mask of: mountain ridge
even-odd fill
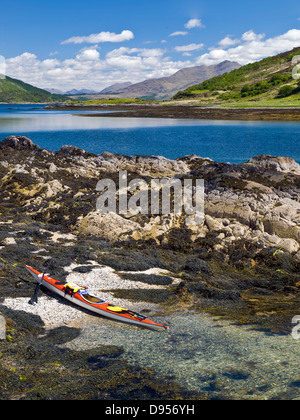
[[[207,66],[195,66],[182,69],[170,76],[166,77],[152,79],[148,79],[138,83],[132,84],[124,89],[118,89],[108,93],[114,97],[156,99],[160,100],[165,99],[169,99],[179,91],[193,85],[195,80],[199,83],[210,78],[230,71],[237,68],[241,67],[239,63],[233,62],[227,60],[215,65]]]
[[[105,88],[106,89],[101,90],[100,94],[110,94],[116,91],[117,90],[123,89],[133,85],[132,83],[128,81],[129,82],[120,83],[116,83]]]

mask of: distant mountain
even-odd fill
[[[46,91],[52,94],[56,94],[68,96],[81,95],[92,95],[99,94],[99,91],[97,91],[86,89],[82,89],[80,90],[74,89],[67,91],[62,91],[58,89],[50,88],[45,88]]]
[[[0,78],[0,102],[9,103],[21,103],[25,102],[32,103],[48,103],[62,101],[68,99],[64,96],[60,95],[52,94],[45,90],[37,88],[29,84],[23,82],[19,80],[11,78],[7,76],[4,78]]]
[[[67,95],[91,95],[99,93],[99,91],[91,90],[87,89],[83,89],[77,90],[78,89],[73,89],[66,92],[64,93]]]
[[[43,89],[52,94],[64,95],[66,93],[58,89],[50,88],[45,88]]]
[[[183,69],[168,77],[153,79],[149,79],[139,83],[133,84],[124,88],[116,88],[114,91],[110,88],[109,94],[112,94],[117,97],[130,98],[145,98],[162,100],[163,99],[168,99],[175,95],[179,90],[183,90],[191,86],[211,78],[231,71],[240,67],[240,66],[237,62],[225,61],[220,64],[208,66],[199,66]]]
[[[112,94],[116,92],[117,91],[125,89],[133,84],[130,82],[125,82],[123,83],[116,83],[104,89],[99,93],[102,94]]]

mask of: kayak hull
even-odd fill
[[[29,266],[26,266],[27,270],[32,274],[36,281],[52,292],[53,292],[64,298],[72,303],[97,314],[117,321],[131,324],[142,327],[160,330],[168,330],[169,327],[150,320],[144,316],[129,310],[122,308],[120,308],[101,299],[89,294],[86,288],[77,286],[77,291],[72,287],[76,285],[69,286],[69,284],[62,283],[52,278],[45,274],[41,273]]]

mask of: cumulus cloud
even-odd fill
[[[100,58],[100,54],[95,47],[90,49],[85,49],[81,51],[80,52],[76,57],[77,60],[79,61],[83,61],[87,62],[92,61],[98,61]]]
[[[185,36],[189,33],[186,31],[177,31],[169,35],[169,37],[178,36]]]
[[[1,79],[5,78],[6,74],[6,61],[4,57],[0,55],[0,79]]]
[[[93,89],[99,91],[113,83],[129,81],[136,83],[151,78],[157,78],[171,75],[183,68],[199,65],[207,65],[216,64],[225,60],[236,61],[244,65],[300,46],[300,30],[292,29],[287,32],[272,38],[268,38],[263,34],[256,34],[252,29],[241,35],[239,41],[228,36],[220,40],[217,47],[212,48],[202,54],[198,52],[195,58],[195,51],[199,51],[204,45],[199,43],[177,46],[172,50],[160,48],[131,48],[123,46],[112,50],[104,54],[97,44],[89,45],[81,49],[72,57],[62,60],[58,56],[42,60],[30,52],[25,52],[19,56],[6,59],[6,75],[13,77],[42,88],[55,88],[63,91],[82,88]],[[181,52],[184,59],[178,60],[168,56],[174,51]],[[190,58],[192,51],[194,59]]]
[[[136,54],[141,57],[160,57],[164,54],[164,50],[157,48],[153,49],[139,48],[133,48],[121,47],[113,50],[108,53],[107,52],[106,58],[109,58],[122,56],[128,54]]]
[[[244,33],[241,40],[237,46],[225,50],[225,46],[219,44],[221,48],[214,48],[209,52],[198,57],[196,61],[197,65],[205,65],[216,64],[222,61],[227,60],[239,62],[242,65],[259,60],[263,58],[281,53],[300,46],[300,30],[293,29],[281,35],[271,38],[265,39],[265,34],[256,34],[251,30]]]
[[[191,19],[184,25],[186,29],[200,28],[204,28],[205,27],[202,22],[201,19]]]
[[[229,36],[226,37],[219,42],[219,45],[224,48],[226,48],[237,44],[241,41],[237,39],[233,39]]]
[[[146,71],[154,71],[157,73],[161,71],[165,72],[167,70],[173,71],[174,65],[176,64],[163,57],[164,55],[164,50],[160,49],[149,49],[131,48],[121,47],[110,52],[106,55],[105,62],[109,68],[114,69],[134,70],[136,75],[140,72],[142,73]]]
[[[200,44],[192,44],[181,46],[177,46],[173,48],[178,52],[188,52],[202,49],[204,46],[204,44],[202,43]]]
[[[128,41],[134,38],[134,35],[132,31],[128,30],[124,30],[119,34],[108,32],[101,32],[97,34],[92,34],[88,36],[75,36],[68,39],[62,42],[63,46],[65,44],[71,44],[94,43],[117,42],[121,42]]]
[[[189,61],[174,61],[169,57],[165,57],[165,50],[157,48],[153,49],[141,48],[130,48],[122,47],[111,51],[102,57],[98,50],[98,46],[90,46],[79,51],[74,57],[63,60],[54,59],[40,60],[36,55],[26,52],[19,56],[11,58],[6,61],[7,67],[7,75],[42,88],[55,88],[64,91],[74,89],[87,88],[99,91],[108,86],[117,82],[124,82],[129,80],[133,83],[142,81],[149,78],[155,78],[169,76],[184,67],[189,67],[193,64]]]
[[[257,34],[252,30],[249,31],[244,33],[242,37],[242,40],[245,41],[250,41],[248,42],[255,41],[259,41],[263,39],[267,35],[263,34]]]

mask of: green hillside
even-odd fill
[[[63,101],[69,99],[61,95],[53,95],[46,91],[25,83],[19,80],[10,78],[9,76],[4,78],[0,78],[0,102],[5,103],[22,103],[26,102],[33,103],[45,103]]]
[[[294,80],[292,76],[292,69],[296,65],[292,63],[293,56],[300,55],[300,47],[291,51],[283,53],[273,57],[269,57],[257,62],[249,64],[225,74],[213,78],[196,85],[190,87],[183,91],[178,92],[172,99],[178,101],[189,101],[203,105],[250,106],[291,106],[300,106],[300,85],[299,80]]]

